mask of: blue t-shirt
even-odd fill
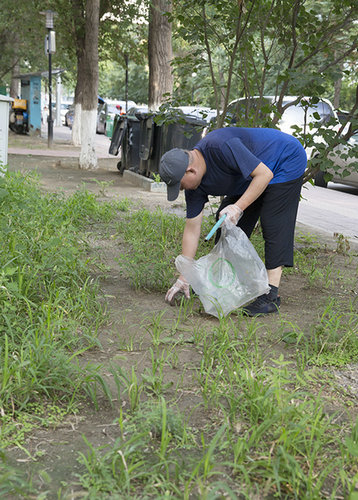
[[[307,160],[306,153],[300,142],[294,137],[275,129],[267,128],[248,128],[228,127],[215,130],[207,134],[194,148],[200,151],[205,159],[206,171],[198,188],[194,190],[185,190],[187,210],[187,218],[192,218],[198,216],[208,199],[208,195],[221,196],[240,196],[247,188],[252,179],[249,174],[262,162],[273,172],[274,176],[269,184],[281,183],[296,179],[302,176],[307,166]]]

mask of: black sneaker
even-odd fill
[[[258,316],[271,313],[277,313],[281,302],[280,295],[275,299],[270,298],[269,294],[263,294],[257,298],[251,303],[243,308],[243,314],[247,316],[253,317],[254,316]]]

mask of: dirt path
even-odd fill
[[[200,331],[211,332],[217,325],[217,319],[195,313],[178,331],[175,326],[178,318],[178,308],[166,306],[162,294],[136,292],[121,276],[116,257],[119,251],[118,242],[97,236],[92,241],[91,253],[98,254],[109,269],[107,277],[101,281],[101,287],[106,297],[110,313],[110,321],[98,336],[102,347],[86,353],[81,362],[101,363],[106,368],[102,371],[114,393],[117,389],[110,371],[111,364],[128,371],[134,365],[139,374],[151,366],[150,349],[152,342],[149,327],[153,320],[153,315],[163,313],[164,336],[168,336],[172,343],[176,341],[176,356],[166,368],[163,383],[172,385],[166,391],[166,397],[183,412],[191,415],[191,424],[200,427],[202,423],[210,421],[211,415],[199,404],[202,399],[194,373],[200,363],[201,355],[200,349],[193,345],[193,335],[200,335]],[[91,442],[94,447],[114,442],[119,435],[118,425],[113,423],[119,418],[119,402],[112,408],[106,399],[101,399],[99,411],[85,405],[77,415],[68,417],[56,429],[44,429],[36,431],[26,442],[26,449],[37,458],[35,462],[19,450],[12,450],[10,454],[12,463],[23,469],[44,470],[51,478],[51,483],[38,484],[39,491],[49,491],[49,498],[57,498],[56,493],[62,485],[67,492],[63,498],[81,497],[81,488],[70,485],[76,481],[75,474],[81,470],[77,461],[78,453],[87,451],[83,436]],[[73,192],[85,183],[87,189],[100,195],[103,200],[128,198],[137,206],[153,210],[159,206],[165,211],[184,216],[184,201],[182,194],[177,204],[168,204],[165,194],[143,191],[122,179],[116,168],[116,160],[97,171],[82,171],[69,161],[65,163],[49,158],[32,158],[9,155],[9,170],[37,171],[40,176],[40,185],[47,191]],[[315,311],[323,302],[322,289],[312,287],[307,294],[307,282],[296,274],[284,276],[280,290],[284,298],[281,309],[282,317],[304,329],[317,319]],[[278,316],[264,318],[260,327],[260,342],[262,346],[268,345],[267,359],[282,352],[289,357],[289,347],[277,342],[275,336],[280,324]],[[339,370],[332,370],[348,397],[357,400],[358,388],[358,371],[356,365]],[[346,266],[345,257],[337,255],[336,264]],[[357,272],[357,260],[351,262],[351,272]],[[130,403],[125,398],[120,403],[125,409]]]

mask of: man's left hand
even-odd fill
[[[221,209],[219,216],[221,217],[225,214],[227,214],[227,219],[228,219],[235,225],[237,225],[238,221],[239,221],[243,214],[243,210],[235,204],[231,204],[227,206],[222,210]]]

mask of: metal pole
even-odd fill
[[[50,33],[51,29],[49,29],[48,32],[48,39],[49,55],[48,53],[49,61],[49,105],[48,126],[48,148],[52,148],[53,138],[53,129],[52,108],[52,64],[51,45],[50,47],[51,41],[51,35]]]
[[[127,114],[128,108],[128,62],[129,58],[128,54],[126,54],[124,55],[125,61],[125,93],[126,108],[125,110]]]

